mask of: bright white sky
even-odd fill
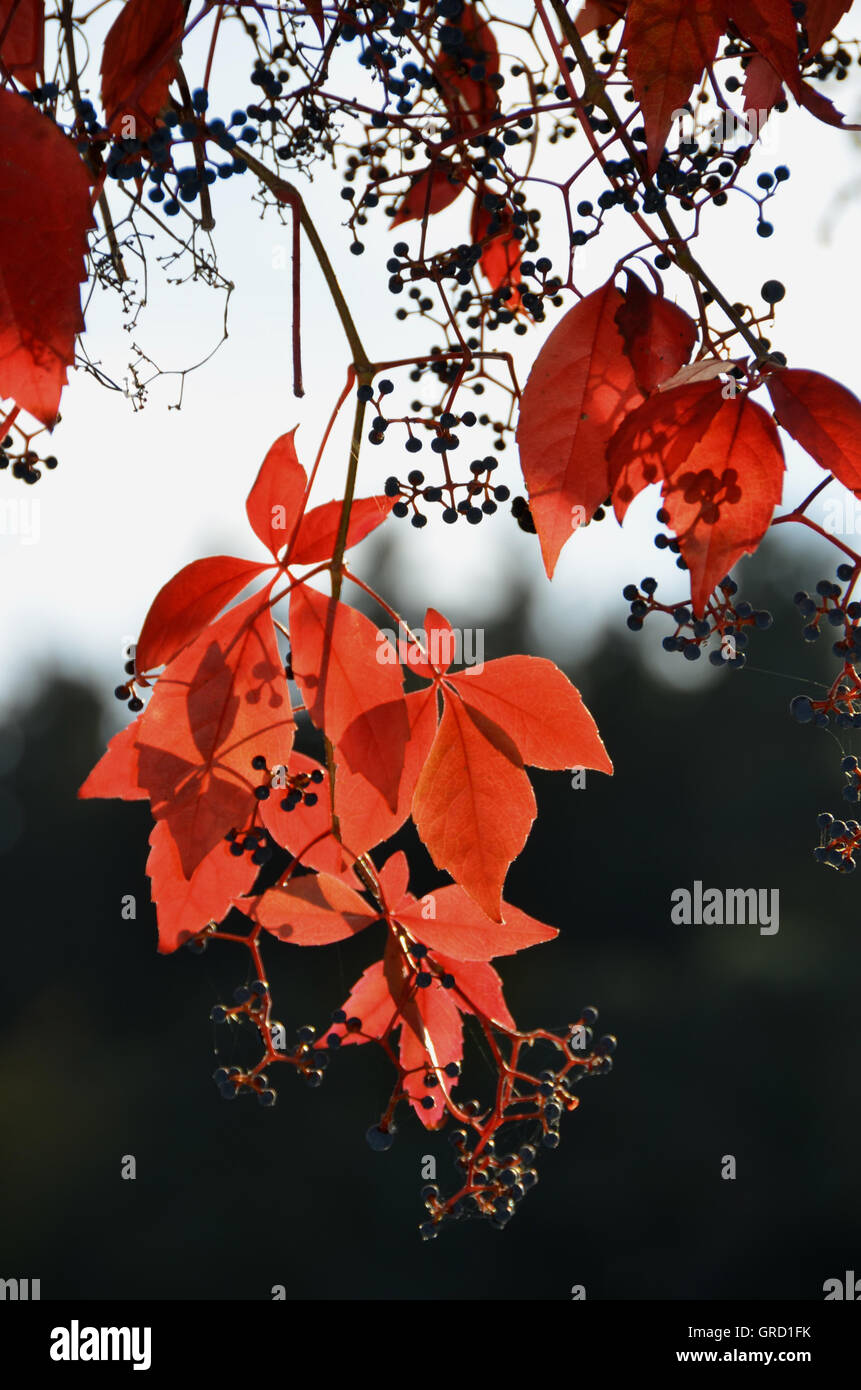
[[[230,304],[229,339],[209,364],[187,378],[182,410],[174,410],[179,382],[169,377],[154,382],[146,410],[135,413],[124,396],[102,389],[82,372],[73,373],[63,399],[63,417],[51,443],[61,465],[31,489],[0,473],[0,501],[39,503],[38,543],[0,534],[4,597],[0,623],[0,699],[59,668],[98,680],[107,697],[120,676],[123,644],[136,636],[154,592],[183,564],[205,554],[263,555],[245,520],[244,497],[273,438],[297,424],[300,456],[310,466],[327,415],[345,379],[348,349],[308,249],[303,247],[303,335],[306,394],[301,402],[292,396],[290,358],[288,232],[248,201],[253,179],[248,175],[213,187],[219,265],[237,285]],[[854,294],[861,225],[861,200],[842,196],[861,184],[859,140],[795,111],[777,120],[748,177],[786,162],[793,173],[766,212],[776,229],[769,241],[754,236],[755,207],[741,196],[708,216],[697,254],[731,298],[760,306],[759,287],[768,278],[781,279],[788,288],[770,336],[794,364],[824,371],[861,393]],[[657,493],[651,488],[632,507],[622,531],[612,518],[577,534],[564,552],[552,585],[544,577],[536,541],[518,530],[505,509],[479,527],[444,526],[435,507],[423,532],[393,520],[386,525],[397,541],[399,595],[408,620],[419,626],[429,603],[463,626],[482,627],[514,586],[528,580],[536,595],[536,639],[561,659],[583,656],[604,624],[624,633],[622,585],[651,572],[680,594],[674,562],[652,546]],[[385,261],[407,228],[388,234],[381,216],[361,260],[349,255],[337,177],[321,166],[307,197],[372,356],[405,356],[426,330],[394,323],[397,301],[385,290]],[[224,297],[200,285],[168,286],[152,274],[149,303],[133,338],[163,369],[183,368],[204,356],[219,338]],[[90,313],[86,350],[120,381],[129,355],[117,301],[103,296]],[[210,113],[224,115],[251,99],[250,63],[235,44],[216,69]],[[615,213],[582,267],[580,289],[601,285],[628,244],[625,214]],[[381,490],[385,475],[412,467],[399,446],[364,447],[359,495]],[[349,408],[331,444],[316,500],[337,495],[344,468]],[[821,474],[788,440],[785,502],[800,500]],[[469,237],[466,198],[433,221],[439,246]],[[576,138],[551,149],[542,171],[560,179],[582,158],[582,142]],[[520,339],[512,338],[521,380],[557,318]],[[828,93],[850,117],[861,109],[855,76]],[[498,480],[522,492],[513,445]],[[403,411],[415,392],[405,375],[394,374]],[[553,200],[539,201],[547,227],[553,226]],[[554,256],[551,237],[541,252]],[[680,292],[670,276],[668,294]]]

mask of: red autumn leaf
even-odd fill
[[[139,721],[135,720],[111,738],[105,753],[89,774],[77,793],[80,799],[100,798],[147,799],[149,794],[139,783],[139,753],[137,742]]]
[[[625,414],[643,400],[614,317],[624,300],[610,280],[567,312],[547,339],[531,371],[522,397],[517,436],[524,479],[548,577],[552,577],[561,549],[579,523],[581,507],[587,522],[610,493],[605,449]]]
[[[297,457],[294,439],[295,429],[276,440],[267,453],[246,501],[246,510],[249,522],[256,535],[275,557],[288,544],[299,522],[307,486],[307,476]]]
[[[460,1014],[448,990],[443,989],[436,977],[427,988],[416,989],[412,1000],[401,1006],[402,1020],[399,1054],[400,1062],[406,1073],[402,1083],[413,1109],[425,1127],[431,1129],[437,1128],[445,1117],[445,1098],[453,1085],[444,1072],[446,1065],[460,1063],[463,1053],[463,1029]],[[431,1071],[437,1076],[439,1084],[433,1088],[425,1086],[425,1076]],[[421,1103],[429,1095],[434,1105],[426,1109]]]
[[[405,698],[406,715],[409,733],[403,749],[403,756],[394,808],[382,792],[360,772],[353,773],[344,761],[337,762],[335,803],[344,845],[355,855],[362,854],[394,835],[410,814],[414,791],[436,735],[438,722],[436,693],[431,687],[408,694]]]
[[[485,189],[483,184],[477,193],[472,212],[470,237],[474,245],[485,242],[493,222],[496,230],[483,247],[479,264],[493,291],[512,286],[512,293],[506,301],[506,308],[512,310],[520,304],[520,292],[513,287],[521,281],[521,257],[520,242],[514,235],[515,226],[510,208],[496,209],[492,212],[484,204]]]
[[[851,8],[852,0],[806,0],[806,7],[802,22],[808,37],[808,51],[812,56],[820,51],[824,43],[832,33],[842,17]]]
[[[743,87],[743,109],[746,117],[752,111],[761,117],[761,112],[769,113],[783,95],[783,84],[779,75],[766,59],[756,53],[747,67]],[[760,128],[758,123],[757,132]]]
[[[633,365],[637,383],[642,392],[648,395],[677,372],[689,361],[698,333],[696,324],[686,312],[660,295],[652,293],[634,273],[627,269],[627,290],[624,301],[616,313],[616,323],[624,341],[625,350]]]
[[[348,1019],[360,1019],[361,1029],[351,1031],[344,1023],[332,1024],[327,1030],[326,1036],[333,1034],[341,1038],[342,1045],[365,1043],[371,1039],[381,1039],[391,1030],[397,1013],[397,1006],[392,997],[384,967],[384,962],[380,960],[368,967],[357,981],[342,1008]],[[326,1041],[323,1037],[316,1046],[326,1046]]]
[[[485,124],[497,106],[496,90],[486,80],[499,73],[499,54],[493,32],[471,3],[467,0],[457,17],[456,23],[464,41],[455,49],[444,48],[434,66],[435,75],[441,87],[443,96],[453,127],[457,130],[472,129]],[[484,77],[473,75],[476,67],[483,69]]]
[[[724,0],[729,18],[743,35],[772,66],[797,98],[801,88],[797,41],[797,27],[790,0]]]
[[[447,957],[434,951],[433,960],[454,978],[455,983],[448,992],[456,1007],[462,1012],[480,1015],[506,1028],[515,1029],[516,1025],[504,999],[500,977],[492,966],[484,962],[465,962],[460,959]]]
[[[263,778],[252,766],[254,756],[264,755],[270,768],[288,760],[294,732],[289,696],[270,611],[256,594],[228,612],[179,653],[165,669],[138,724],[139,779],[150,795],[156,819],[168,817],[178,843],[186,877],[227,831],[245,822],[245,812],[258,805],[253,791]]]
[[[708,597],[722,576],[728,573],[743,554],[755,552],[768,526],[782,493],[784,460],[777,430],[771,416],[745,394],[722,402],[708,428],[684,460],[669,471],[663,490],[663,502],[690,573],[692,606],[697,617],[702,616]]]
[[[628,50],[628,74],[643,116],[646,135],[649,173],[655,173],[676,112],[684,106],[703,71],[714,62],[725,21],[724,0],[655,0],[630,0],[624,37]]]
[[[445,674],[456,657],[457,643],[456,635],[447,620],[433,608],[427,608],[424,623],[424,637],[425,653],[413,643],[409,643],[407,649],[407,665],[418,675],[433,681],[438,673]]]
[[[426,216],[441,211],[452,203],[464,188],[466,173],[463,167],[442,159],[414,175],[391,222],[391,228],[416,218],[423,221]]]
[[[825,471],[831,473],[857,496],[861,496],[861,400],[845,387],[820,373],[807,370],[786,369],[770,374],[767,383],[777,421],[815,460]]]
[[[49,428],[55,421],[68,368],[73,362],[76,335],[83,329],[79,285],[85,277],[86,235],[93,224],[88,173],[74,146],[54,123],[14,93],[0,89],[0,127],[3,133],[0,157],[0,397],[9,397]],[[21,209],[38,209],[38,215],[24,216]]]
[[[458,960],[485,961],[500,955],[507,955],[553,939],[559,934],[557,930],[535,919],[508,903],[502,902],[503,921],[494,922],[459,885],[453,884],[434,891],[418,901],[410,896],[393,904],[387,893],[386,900],[393,915],[408,931],[413,939]],[[381,874],[389,867],[390,859]]]
[[[308,784],[307,791],[318,798],[310,806],[305,803],[304,797],[295,804],[288,796],[289,787],[273,785],[270,796],[260,802],[260,816],[264,826],[276,842],[287,850],[306,867],[338,875],[348,867],[345,851],[332,835],[332,820],[328,785],[325,781]],[[285,766],[290,777],[320,771],[325,775],[326,769],[316,760],[293,750]],[[366,847],[354,852],[348,837],[343,834],[346,849],[356,858]]]
[[[167,105],[169,85],[177,75],[177,61],[185,24],[185,7],[182,0],[127,0],[105,38],[101,69],[101,94],[105,116],[111,131],[129,134],[123,127],[124,119],[131,116],[136,124],[131,133],[140,138],[149,133],[155,119]]]
[[[722,386],[710,379],[681,385],[652,398],[627,416],[608,445],[609,478],[615,511],[619,522],[623,520],[630,502],[648,485],[662,481],[686,460],[691,450],[705,432],[723,401]],[[728,364],[721,363],[722,371]]]
[[[290,880],[288,884],[271,888],[257,898],[237,901],[236,905],[279,939],[299,946],[318,946],[342,940],[354,935],[379,918],[379,913],[342,880],[324,872]]]
[[[457,696],[447,696],[437,736],[416,787],[412,811],[416,827],[436,866],[449,872],[493,920],[500,921],[502,885],[510,863],[523,848],[536,813],[535,799],[518,750],[509,736],[483,714],[468,707]]]
[[[314,508],[303,516],[295,541],[290,549],[289,560],[291,564],[313,564],[327,560],[332,557],[335,547],[343,504],[337,500]],[[380,495],[353,501],[347,535],[346,548],[354,546],[386,520],[396,499]]]
[[[221,839],[202,859],[189,877],[185,877],[180,851],[167,820],[156,821],[150,837],[151,850],[147,862],[147,872],[151,880],[152,899],[157,909],[160,952],[170,953],[206,927],[210,921],[221,922],[233,901],[251,887],[259,870],[248,854],[232,856],[228,843]]]
[[[229,556],[216,556],[195,561],[181,569],[158,593],[149,610],[136,648],[135,657],[138,673],[147,672],[171,660],[185,646],[243,589],[269,566]]]
[[[493,660],[480,668],[469,667],[447,679],[472,711],[477,711],[503,729],[516,746],[523,763],[546,769],[589,768],[612,774],[613,768],[594,721],[575,687],[554,663],[546,659],[520,655]]]
[[[414,901],[408,893],[409,875],[409,865],[404,851],[397,851],[391,855],[376,873],[380,891],[388,912],[393,913],[406,901],[410,902]]]
[[[293,672],[311,719],[335,743],[352,771],[360,773],[378,789],[394,809],[404,761],[404,748],[409,735],[409,724],[404,703],[400,666],[392,658],[392,646],[369,619],[346,604],[330,599],[303,584],[293,590],[290,603],[290,631]]]
[[[801,82],[799,91],[796,93],[799,103],[819,120],[841,129],[858,131],[861,125],[847,122],[843,114],[839,112],[829,100],[807,83]]]
[[[0,0],[0,60],[7,73],[23,86],[29,89],[36,87],[44,70],[44,0]]]
[[[576,27],[581,36],[586,36],[597,28],[614,24],[624,15],[626,8],[626,0],[586,0],[576,18]]]

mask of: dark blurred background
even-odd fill
[[[67,678],[47,679],[0,729],[0,814],[5,932],[0,1041],[3,1115],[1,1277],[41,1277],[43,1298],[267,1299],[276,1283],[293,1299],[565,1299],[581,1283],[590,1299],[822,1299],[823,1281],[861,1267],[858,987],[861,952],[857,881],[814,864],[818,811],[841,812],[840,750],[857,751],[858,739],[792,723],[789,698],[837,671],[833,657],[804,645],[791,593],[821,577],[827,548],[791,560],[771,541],[740,570],[740,595],[775,612],[776,628],[752,638],[750,670],[713,672],[704,684],[679,656],[660,653],[663,620],[654,617],[637,636],[625,630],[626,604],[595,657],[567,668],[594,712],[617,770],[613,780],[591,773],[582,792],[563,774],[534,774],[540,818],[507,883],[506,897],[562,931],[557,942],[499,962],[510,1005],[522,1026],[563,1025],[591,1003],[620,1042],[614,1073],[582,1084],[580,1110],[563,1122],[562,1146],[540,1156],[540,1182],[506,1230],[464,1221],[428,1245],[419,1241],[421,1155],[436,1154],[441,1184],[452,1186],[449,1144],[404,1114],[391,1152],[371,1153],[363,1137],[389,1095],[389,1064],[370,1045],[336,1057],[317,1092],[280,1073],[275,1110],[222,1101],[211,1078],[230,1032],[209,1023],[209,1009],[246,979],[246,952],[229,945],[159,957],[144,868],[150,822],[145,805],[76,801],[75,790],[102,751],[109,694]],[[272,942],[267,957],[277,1015],[289,1028],[326,1021],[362,968],[379,954],[379,927],[347,944],[308,951]],[[670,893],[698,878],[707,886],[780,888],[780,933],[761,937],[756,926],[675,926],[670,921]],[[525,599],[486,638],[488,656],[531,649]],[[412,885],[422,893],[442,880],[419,854]],[[121,897],[136,894],[137,921],[121,920]],[[721,1179],[721,1159],[736,1156],[737,1180]],[[137,1159],[136,1181],[119,1176],[126,1153]],[[642,653],[664,657],[667,680]]]

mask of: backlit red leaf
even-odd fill
[[[806,0],[806,7],[803,19],[803,26],[808,36],[808,50],[811,55],[819,52],[823,44],[832,33],[842,17],[851,8],[852,0]]]
[[[413,817],[420,836],[436,865],[450,873],[491,918],[500,921],[502,887],[509,865],[523,847],[536,814],[535,799],[518,750],[506,732],[477,711],[471,710],[457,697],[447,696],[439,730],[417,785],[413,801]]]
[[[428,215],[441,211],[452,203],[464,187],[466,172],[463,167],[443,159],[414,175],[409,188],[404,195],[391,222],[392,227],[414,219],[423,220]]]
[[[203,631],[165,669],[138,724],[139,779],[150,795],[156,818],[170,817],[186,877],[227,831],[244,823],[244,811],[255,808],[254,788],[262,783],[262,774],[252,767],[252,758],[262,754],[271,768],[289,759],[294,729],[288,691],[271,616],[260,595],[253,595]]]
[[[756,551],[781,497],[785,464],[777,430],[770,415],[744,394],[722,402],[709,427],[684,461],[672,469],[664,486],[663,501],[690,572],[692,605],[697,616],[702,615],[710,592],[743,554]]]
[[[157,909],[160,952],[171,953],[212,921],[220,922],[228,912],[233,900],[251,887],[259,870],[249,855],[235,856],[230,853],[229,844],[222,839],[205,855],[189,877],[185,877],[180,851],[167,821],[161,820],[156,823],[150,837],[151,850],[147,862],[147,872],[151,880],[152,899]]]
[[[790,0],[724,0],[728,13],[728,17],[771,65],[794,94],[799,95],[801,85],[796,34],[797,27]]]
[[[520,265],[521,261],[520,241],[514,236],[515,225],[510,207],[491,210],[484,206],[485,189],[483,185],[477,194],[473,208],[470,233],[473,244],[483,243],[493,227],[493,233],[483,246],[479,262],[481,269],[493,290],[514,286],[521,281]],[[520,292],[512,287],[510,296],[505,302],[506,308],[512,310],[520,304]]]
[[[761,120],[760,112],[768,113],[783,96],[783,84],[779,75],[766,59],[757,54],[753,57],[746,70],[743,88],[743,108],[746,116],[752,111]]]
[[[682,385],[654,397],[628,415],[608,445],[609,480],[617,519],[622,521],[633,498],[649,484],[660,482],[688,457],[691,450],[706,431],[723,401],[722,386],[711,379]]]
[[[40,76],[44,70],[44,0],[0,0],[0,59],[6,71],[26,88],[31,89],[37,86]]]
[[[139,753],[136,742],[138,734],[138,721],[136,720],[111,738],[106,751],[87,777],[77,794],[80,799],[101,798],[148,799],[148,791],[139,784]]]
[[[88,231],[93,224],[88,173],[73,144],[54,123],[17,94],[0,89],[0,299],[0,397],[9,397],[45,425],[54,425],[69,366],[73,363],[76,336],[83,328],[79,284],[84,278]],[[23,215],[25,209],[37,209],[37,215]]]
[[[630,0],[624,38],[628,48],[628,74],[643,115],[647,141],[648,166],[651,173],[656,170],[676,112],[684,106],[703,71],[713,63],[725,22],[724,0]]]
[[[362,930],[380,914],[343,881],[326,873],[318,873],[293,879],[283,887],[273,887],[258,897],[235,904],[279,939],[299,946],[317,946],[345,939]]]
[[[406,927],[413,939],[459,960],[485,961],[497,956],[510,954],[553,939],[559,934],[557,930],[529,916],[509,903],[502,903],[503,921],[494,922],[460,886],[452,884],[428,894],[418,902],[412,897],[393,908],[398,921]]]
[[[576,26],[579,33],[584,36],[602,26],[609,26],[613,24],[624,15],[626,8],[626,0],[586,0],[576,17]]]
[[[476,1014],[512,1030],[517,1026],[504,1000],[501,979],[493,967],[483,962],[468,962],[455,958],[449,958],[434,951],[434,961],[454,977],[455,984],[450,987],[449,994],[457,1008],[462,1012]]]
[[[312,509],[303,516],[295,541],[291,547],[289,558],[291,564],[312,564],[330,559],[334,553],[343,503],[339,501],[333,501]],[[353,501],[346,541],[347,550],[357,544],[386,520],[396,499],[381,495]]]
[[[524,764],[548,769],[587,768],[612,773],[612,765],[593,719],[577,690],[555,663],[543,658],[518,655],[490,661],[481,668],[467,667],[456,675],[446,677],[470,708],[479,712],[505,730],[515,744]]]
[[[652,293],[637,276],[627,270],[627,294],[616,315],[616,323],[623,338],[626,352],[632,362],[638,386],[643,393],[648,395],[682,368],[688,361],[697,338],[697,326],[686,312],[660,295]]]
[[[861,401],[844,386],[818,372],[785,368],[769,376],[767,383],[778,423],[811,455],[822,468],[831,473],[848,488],[861,497]]]
[[[362,1027],[351,1031],[344,1023],[332,1024],[327,1030],[326,1036],[333,1034],[341,1038],[342,1045],[361,1044],[373,1039],[380,1039],[389,1032],[396,1014],[397,1007],[391,995],[383,961],[379,960],[367,968],[357,982],[342,1007],[348,1019],[359,1019]],[[317,1046],[326,1046],[325,1037]]]
[[[159,591],[148,612],[135,652],[137,670],[141,673],[149,671],[170,660],[210,622],[242,589],[266,569],[266,565],[228,556],[218,556],[201,559],[185,566]]]
[[[293,671],[311,719],[337,744],[351,771],[361,773],[394,807],[404,763],[404,749],[410,730],[403,698],[401,669],[390,643],[368,618],[344,603],[328,598],[306,585],[298,585],[292,593],[290,605],[290,630]]]
[[[463,1053],[463,1030],[460,1015],[450,993],[435,978],[429,987],[416,990],[413,1000],[402,1006],[402,1022],[399,1054],[401,1066],[407,1071],[402,1083],[413,1109],[425,1127],[431,1129],[438,1127],[445,1115],[445,1097],[450,1091],[452,1083],[445,1075],[444,1068],[451,1063],[460,1063]],[[427,1088],[424,1079],[428,1072],[434,1072],[440,1082],[435,1088]],[[432,1108],[424,1108],[420,1102],[429,1095],[435,1103]]]
[[[177,63],[185,22],[185,7],[181,0],[127,0],[105,38],[101,69],[102,102],[110,130],[140,137],[150,131],[154,121],[168,103],[168,90],[177,73]],[[135,120],[135,127],[128,131],[122,125],[130,115]]]
[[[563,545],[583,519],[588,521],[610,492],[605,447],[626,414],[643,400],[614,317],[624,301],[611,280],[568,311],[547,339],[532,369],[523,392],[517,436],[523,473],[547,573],[551,578]]]
[[[294,440],[295,429],[280,437],[269,449],[246,501],[246,512],[252,528],[264,545],[276,556],[290,541],[301,516],[307,483],[307,476],[297,457]]]

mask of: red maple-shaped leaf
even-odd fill
[[[701,617],[711,591],[743,554],[755,551],[771,521],[774,509],[781,499],[785,463],[777,431],[771,416],[746,395],[723,401],[710,424],[683,462],[669,470],[662,501],[690,572],[692,605],[696,615]]]
[[[404,703],[400,666],[391,659],[391,644],[369,619],[346,604],[329,598],[303,584],[294,588],[290,603],[290,629],[293,671],[312,721],[334,741],[351,770],[362,774],[395,807],[404,762],[404,750],[409,734],[409,722]]]
[[[101,93],[106,119],[111,131],[143,137],[151,131],[155,120],[168,103],[168,89],[178,72],[177,61],[185,25],[185,7],[181,0],[127,0],[106,36],[101,64]],[[124,123],[130,116],[136,124],[129,130],[124,128]]]
[[[160,953],[172,952],[206,927],[210,921],[221,922],[234,900],[251,887],[259,870],[248,853],[238,856],[230,854],[230,844],[222,839],[203,857],[189,877],[185,876],[181,853],[167,820],[156,821],[150,837],[151,850],[147,862],[147,872],[151,880],[152,899],[157,909]]]
[[[172,659],[186,645],[235,597],[255,578],[267,569],[266,565],[229,556],[214,556],[193,562],[182,569],[159,591],[147,614],[135,652],[136,667],[139,673],[147,672]]]
[[[610,492],[605,447],[627,412],[642,402],[633,368],[615,319],[624,302],[620,291],[609,281],[567,312],[547,339],[531,371],[523,393],[517,435],[524,478],[548,576],[552,577],[561,549],[582,520],[588,521]]]
[[[479,262],[481,268],[493,291],[508,287],[512,291],[505,303],[507,309],[514,310],[520,303],[520,293],[514,286],[521,281],[520,265],[521,261],[520,243],[514,234],[515,226],[511,207],[489,209],[484,202],[487,191],[482,184],[476,196],[471,219],[471,239],[474,244],[484,243]]]
[[[427,216],[443,210],[457,198],[465,185],[466,171],[463,166],[454,164],[449,160],[442,159],[415,174],[392,219],[391,228],[413,219],[423,221]]]
[[[725,0],[630,0],[624,38],[628,49],[628,74],[644,118],[649,172],[654,173],[657,168],[675,113],[684,106],[703,71],[713,63],[725,22]]]
[[[169,818],[186,877],[230,829],[240,826],[257,804],[254,792],[262,777],[252,766],[252,759],[261,754],[271,768],[289,759],[294,730],[289,695],[270,611],[259,595],[253,595],[203,631],[165,669],[138,724],[139,781],[148,791],[156,819]]]
[[[662,481],[687,459],[693,447],[705,433],[724,400],[720,383],[707,380],[684,384],[653,397],[626,417],[608,445],[609,482],[617,519],[622,521],[631,502],[647,485]]]
[[[3,132],[0,159],[0,397],[9,397],[46,426],[54,425],[69,366],[73,363],[76,335],[83,329],[79,285],[84,278],[88,231],[93,224],[88,173],[73,145],[55,124],[18,95],[0,89],[0,128]],[[38,217],[21,215],[28,208],[38,208]]]
[[[44,69],[44,0],[0,0],[0,60],[6,72],[27,89],[35,88]]]
[[[502,885],[509,866],[525,844],[537,811],[534,796],[519,753],[510,736],[492,721],[457,698],[447,697],[439,730],[416,787],[412,811],[418,833],[437,866],[451,874],[493,920],[500,920]]]
[[[698,335],[697,326],[686,312],[660,295],[652,293],[634,273],[627,269],[627,289],[624,301],[616,313],[616,322],[625,344],[625,350],[633,365],[638,387],[646,396],[678,372],[689,360]]]
[[[345,939],[363,929],[379,917],[379,913],[342,880],[326,873],[315,873],[292,879],[285,885],[271,888],[257,898],[239,900],[237,905],[279,939],[300,946],[318,946]]]
[[[861,401],[844,386],[818,372],[795,369],[786,369],[770,374],[767,383],[778,423],[826,470],[857,495],[861,497]]]

